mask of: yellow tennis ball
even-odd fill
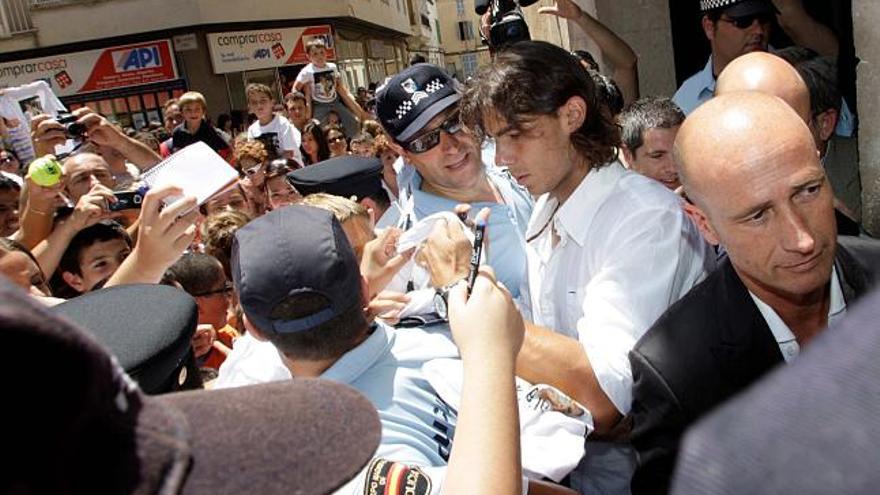
[[[60,164],[53,156],[49,155],[35,160],[29,165],[28,172],[28,176],[37,184],[44,187],[48,187],[56,185],[61,179],[62,173]]]

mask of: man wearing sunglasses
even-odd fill
[[[462,127],[458,110],[461,91],[458,82],[432,64],[416,64],[396,75],[380,88],[377,95],[377,115],[390,139],[390,146],[399,154],[403,165],[398,175],[399,195],[396,208],[391,208],[377,223],[378,227],[396,225],[406,230],[416,221],[440,211],[451,211],[459,204],[470,204],[472,216],[485,207],[491,210],[487,229],[492,235],[487,261],[496,271],[498,277],[516,298],[526,270],[526,260],[524,234],[532,208],[532,200],[527,191],[516,184],[508,173],[495,167],[492,159],[484,160],[479,140]]]
[[[704,68],[684,82],[675,95],[673,99],[687,115],[714,95],[717,77],[730,62],[741,55],[756,51],[768,51],[769,41],[775,19],[793,41],[824,55],[836,56],[838,49],[837,39],[830,29],[811,18],[804,9],[800,0],[701,0],[702,28],[710,44],[712,53]]]

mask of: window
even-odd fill
[[[459,21],[458,24],[459,40],[464,41],[473,40],[474,36],[473,25],[471,21]]]
[[[462,55],[461,59],[462,61],[462,68],[463,74],[465,79],[471,77],[475,75],[478,69],[478,58],[476,53],[467,53]]]
[[[464,0],[456,0],[456,7],[457,15],[459,16],[463,16],[465,12]]]

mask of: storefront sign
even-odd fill
[[[325,25],[300,28],[289,28],[217,33],[206,34],[215,74],[226,73],[277,67],[288,65],[304,64],[308,62],[305,49],[305,45],[314,38],[323,38],[327,46],[327,60],[336,60],[336,52],[331,27]]]
[[[193,51],[198,50],[198,46],[197,39],[195,34],[185,34],[183,35],[178,35],[173,37],[174,47],[177,52],[189,51]]]
[[[57,96],[66,96],[146,84],[176,79],[178,75],[169,40],[156,41],[18,61],[0,64],[0,88],[23,85],[38,80],[46,80]]]

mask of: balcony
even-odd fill
[[[35,30],[32,23],[30,15],[30,2],[27,0],[0,0],[0,38],[8,38],[20,34],[32,32]]]

